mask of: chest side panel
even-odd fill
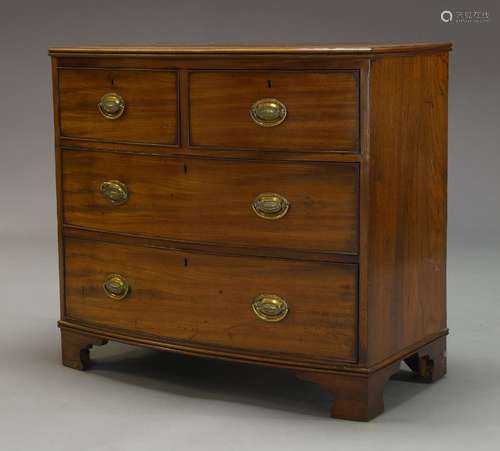
[[[370,145],[368,243],[368,324],[369,362],[374,364],[418,342],[446,332],[446,207],[447,185],[447,106],[448,54],[379,59],[372,63],[370,78]]]

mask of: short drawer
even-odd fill
[[[249,71],[208,71],[191,73],[189,78],[190,110],[190,145],[195,146],[207,146],[217,148],[240,148],[245,149],[319,151],[331,150],[351,152],[358,152],[359,132],[358,71],[300,72],[274,71],[263,72]]]
[[[302,359],[355,361],[356,289],[356,265],[297,261],[250,257],[215,256],[67,238],[65,242],[65,292],[66,314],[68,318],[100,326],[124,330],[132,333],[149,335],[186,343],[220,347],[235,351],[267,355],[292,355]]]
[[[189,159],[97,152],[73,151],[63,151],[63,223],[94,229],[176,240],[250,247],[358,253],[358,164],[283,162],[271,162]]]
[[[82,69],[59,69],[59,102],[61,135],[65,137],[98,140],[111,142],[168,145],[178,145],[178,114],[177,73],[170,71]]]

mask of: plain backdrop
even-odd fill
[[[500,298],[497,288],[499,277],[500,188],[499,109],[499,9],[496,1],[335,1],[331,0],[175,1],[129,0],[111,1],[0,1],[0,288],[0,450],[94,450],[201,449],[235,450],[396,449],[496,449],[500,440],[499,338]],[[448,377],[433,386],[397,381],[390,382],[386,390],[386,413],[367,425],[328,419],[328,398],[320,390],[283,372],[159,353],[113,344],[93,352],[99,363],[93,371],[84,374],[62,367],[59,362],[56,220],[50,66],[47,50],[49,46],[172,43],[245,43],[368,42],[451,41],[449,108],[449,236],[448,287],[450,339]],[[442,10],[489,12],[489,23],[480,24],[443,23],[439,16]]]

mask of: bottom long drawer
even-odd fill
[[[65,297],[66,319],[122,330],[132,335],[146,335],[195,345],[222,348],[229,352],[250,353],[254,355],[283,356],[306,360],[353,362],[356,358],[356,300],[357,266],[349,264],[297,261],[269,258],[210,255],[71,238],[65,239]]]

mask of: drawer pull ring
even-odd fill
[[[128,190],[125,184],[117,180],[109,180],[103,182],[100,186],[100,191],[102,195],[114,205],[121,205],[127,202],[128,196]]]
[[[120,300],[124,299],[127,295],[129,291],[129,286],[127,280],[122,276],[118,274],[109,274],[106,278],[103,284],[103,288],[106,295],[110,298],[114,300]]]
[[[259,294],[254,300],[252,304],[253,310],[257,317],[265,321],[272,322],[277,322],[284,319],[288,312],[288,306],[285,300],[278,295],[270,294]]]
[[[263,98],[254,103],[250,109],[250,116],[257,125],[264,127],[273,127],[279,125],[285,120],[287,113],[287,109],[285,105],[277,99],[269,98]]]
[[[281,218],[287,214],[290,205],[287,199],[282,195],[274,193],[261,193],[253,200],[252,207],[253,211],[261,218],[269,220],[276,220]]]
[[[125,101],[119,94],[115,93],[106,93],[100,100],[97,106],[100,113],[107,119],[116,119],[120,118],[123,114],[125,110]]]

